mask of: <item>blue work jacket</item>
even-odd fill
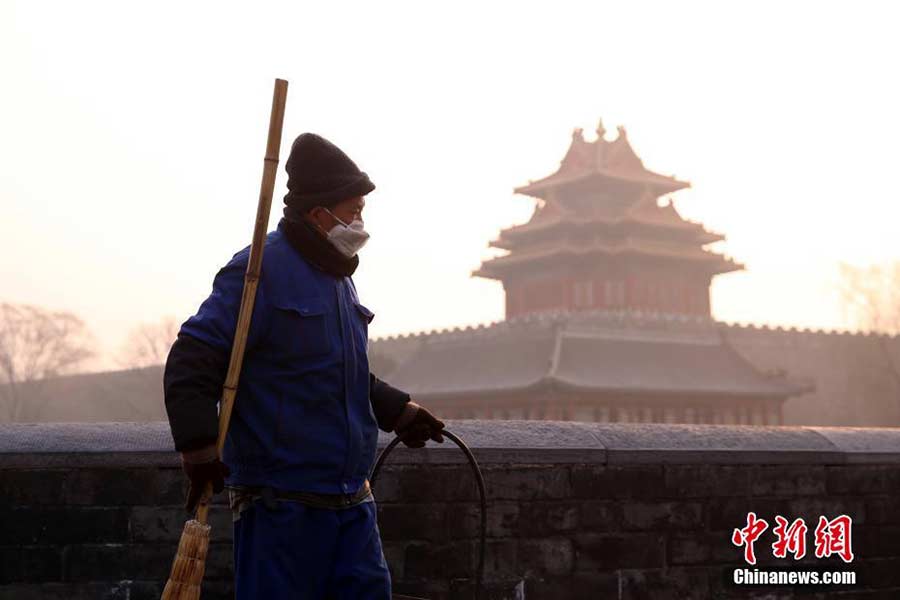
[[[360,303],[352,278],[333,276],[314,267],[291,245],[280,228],[267,235],[260,278],[237,393],[222,458],[232,472],[225,482],[231,485],[271,486],[280,489],[332,494],[354,493],[363,485],[374,459],[378,427],[370,398],[370,375],[367,355],[368,327],[374,313]],[[188,335],[218,349],[231,352],[249,255],[249,247],[239,252],[215,276],[212,293],[202,304],[196,314],[183,323],[179,336]]]

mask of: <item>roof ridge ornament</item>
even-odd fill
[[[598,139],[596,140],[599,142],[601,141],[606,142],[605,138],[606,130],[603,124],[603,119],[599,117],[597,126],[595,130]]]

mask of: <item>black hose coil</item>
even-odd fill
[[[471,451],[461,439],[450,431],[445,429],[441,431],[442,435],[455,443],[465,455],[475,475],[480,495],[480,509],[481,513],[480,534],[480,546],[479,561],[476,575],[475,600],[479,600],[482,590],[486,548],[487,526],[487,509],[485,488],[483,476],[475,458]],[[395,437],[382,451],[376,461],[369,477],[370,485],[374,486],[380,468],[389,454],[397,445],[401,441],[399,437]]]

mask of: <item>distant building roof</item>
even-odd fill
[[[586,182],[593,179],[602,180],[612,180],[649,187],[659,194],[675,191],[691,186],[688,182],[681,181],[671,176],[662,175],[646,169],[628,141],[624,127],[618,127],[618,137],[612,141],[607,141],[604,137],[605,131],[601,122],[597,129],[598,138],[593,142],[586,141],[580,128],[573,131],[571,144],[557,171],[546,177],[515,189],[515,192],[542,198],[553,188]]]
[[[163,366],[152,366],[144,368],[61,376],[21,385],[19,391],[24,403],[21,420],[27,422],[83,422],[138,421],[167,419],[163,398]],[[0,401],[8,401],[9,390],[0,385]]]
[[[724,240],[724,235],[706,230],[701,224],[683,219],[677,211],[671,201],[659,207],[655,200],[651,202],[640,202],[627,209],[620,214],[608,215],[601,213],[601,205],[596,205],[592,214],[583,215],[562,211],[557,203],[551,203],[537,207],[531,221],[501,230],[498,239],[491,241],[489,245],[497,248],[512,249],[521,245],[536,234],[565,228],[597,231],[599,226],[625,228],[629,226],[648,227],[673,233],[682,239],[703,244]]]
[[[582,318],[553,323],[533,320],[514,328],[497,327],[493,335],[489,328],[451,335],[430,337],[388,375],[391,383],[415,396],[465,395],[523,391],[543,386],[584,390],[601,393],[622,393],[737,396],[754,397],[786,397],[804,392],[805,388],[779,377],[771,377],[760,372],[727,344],[713,327],[666,330],[609,328]]]
[[[705,264],[705,270],[711,273],[718,273],[739,270],[744,267],[732,259],[700,247],[663,241],[627,237],[619,240],[608,241],[596,239],[588,243],[576,244],[565,239],[553,245],[520,250],[515,252],[485,260],[480,268],[474,271],[472,275],[490,278],[502,278],[508,269],[521,266],[531,269],[536,262],[560,259],[567,261],[572,257],[591,257],[601,255],[631,255],[652,257],[656,259],[667,259],[683,265],[687,262]]]

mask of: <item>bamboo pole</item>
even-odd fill
[[[280,79],[275,79],[263,173],[252,240],[235,334],[220,405],[217,451],[220,458],[229,426],[257,291],[280,150],[288,82]],[[212,483],[207,483],[198,505],[195,519],[186,522],[169,578],[162,595],[162,600],[199,600],[209,542],[210,528],[207,522],[210,501],[212,494]]]

